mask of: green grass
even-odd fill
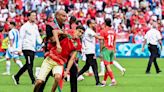
[[[154,64],[151,69],[151,74],[147,75],[145,74],[145,70],[147,65],[148,59],[136,59],[138,58],[133,59],[129,58],[124,58],[126,59],[118,59],[119,63],[125,67],[127,71],[125,75],[126,76],[122,76],[119,70],[112,66],[112,68],[114,72],[115,77],[117,81],[118,85],[113,87],[105,86],[107,87],[96,87],[95,85],[95,81],[94,77],[85,77],[85,80],[81,81],[78,82],[78,92],[164,92],[164,72],[160,73],[161,74],[156,74],[154,67]],[[20,85],[16,86],[14,84],[11,78],[11,76],[4,76],[0,75],[0,92],[33,92],[33,87],[31,84],[31,82],[27,72],[26,72],[21,76],[20,81]],[[45,92],[50,92],[53,81],[53,78],[51,77],[48,82],[45,89]],[[12,74],[15,74],[18,70],[19,69],[17,65],[12,62],[11,71]],[[65,82],[63,90],[63,92],[70,92],[70,87],[69,82]],[[41,58],[37,58],[36,57],[34,66],[40,66],[42,62],[43,59]],[[164,71],[164,59],[158,59],[158,63],[160,68]],[[4,72],[5,70],[5,62],[1,62],[0,65],[0,73]],[[85,64],[84,62],[80,62],[80,68]],[[110,79],[109,78],[107,82],[108,84],[110,83]],[[102,79],[104,77],[101,77],[101,81]],[[23,62],[25,62],[24,59]]]

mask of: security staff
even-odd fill
[[[149,58],[149,60],[146,71],[146,74],[149,74],[150,73],[150,69],[153,61],[156,71],[157,74],[161,72],[161,71],[158,66],[156,59],[157,58],[159,54],[158,55],[159,51],[157,45],[160,44],[162,50],[162,40],[161,42],[162,37],[161,33],[157,30],[157,21],[155,20],[151,20],[153,21],[152,24],[152,28],[145,34],[144,39],[145,39],[143,44],[142,51],[144,51],[144,47],[147,42],[148,44],[148,48],[151,54]]]

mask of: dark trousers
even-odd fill
[[[158,50],[157,45],[153,45],[149,44],[148,47],[149,50],[151,54],[149,58],[149,61],[147,66],[146,73],[149,73],[150,71],[150,69],[153,62],[157,73],[161,70],[159,68],[156,60],[158,55]]]
[[[35,79],[33,73],[33,64],[35,53],[34,51],[28,50],[23,50],[23,54],[24,54],[26,60],[26,64],[21,68],[15,76],[16,79],[20,79],[19,78],[27,69],[28,71],[28,73],[32,82],[33,85],[35,81]]]
[[[100,81],[99,80],[98,71],[97,62],[95,58],[94,60],[94,54],[86,54],[86,63],[83,68],[82,68],[78,74],[79,77],[81,75],[88,70],[90,66],[92,67],[94,74],[96,82],[97,85]]]
[[[71,92],[77,92],[77,75],[78,71],[75,63],[74,63],[71,68],[70,71],[70,82],[71,88]],[[38,92],[43,92],[44,88],[46,84],[46,82],[47,82],[49,77],[52,76],[52,70],[47,76],[45,81],[41,86],[39,90],[41,90]]]
[[[78,70],[76,64],[74,63],[71,68],[70,71],[70,82],[71,88],[71,92],[78,92],[77,89],[77,76]]]

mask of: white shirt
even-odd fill
[[[114,18],[114,22],[113,20],[114,24],[115,31],[116,30],[118,30],[118,27],[122,20],[119,18]]]
[[[106,12],[104,13],[109,13],[107,14],[112,13],[113,10],[112,7],[105,7],[104,11]]]
[[[14,18],[16,16],[16,12],[9,12],[9,15],[12,17],[10,18]]]
[[[147,41],[147,43],[149,43],[153,45],[157,45],[158,44],[158,40],[162,39],[162,36],[159,31],[153,28],[151,29],[145,34],[144,39],[148,40]]]
[[[162,9],[160,7],[156,7],[154,13],[159,16],[160,20],[162,16]]]
[[[75,3],[75,8],[78,10],[80,10],[81,6],[80,8],[80,3]]]
[[[103,2],[101,1],[96,1],[96,9],[98,10],[102,10],[103,8]]]
[[[35,51],[36,45],[37,43],[41,44],[42,43],[42,39],[41,38],[38,30],[38,26],[36,24],[30,23],[29,21],[25,23],[20,29],[20,44],[22,48],[22,50],[30,50]]]
[[[63,5],[57,5],[57,10],[58,10],[62,9],[65,10],[65,6]]]
[[[96,17],[96,23],[99,24],[103,24],[104,22],[104,17]]]
[[[95,46],[96,42],[95,37],[96,33],[90,28],[87,28],[87,29],[84,34],[83,43],[83,44],[85,47],[83,48],[85,48],[84,52],[86,53],[84,54],[95,54]]]

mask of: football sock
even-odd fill
[[[104,77],[104,81],[106,81],[108,77],[108,72],[106,70]]]
[[[23,67],[23,65],[21,61],[20,60],[16,60],[16,64],[21,68]]]
[[[121,71],[123,71],[123,67],[116,61],[114,59],[113,64],[113,65]]]
[[[6,72],[9,73],[10,73],[10,69],[11,63],[8,59],[6,62]]]

